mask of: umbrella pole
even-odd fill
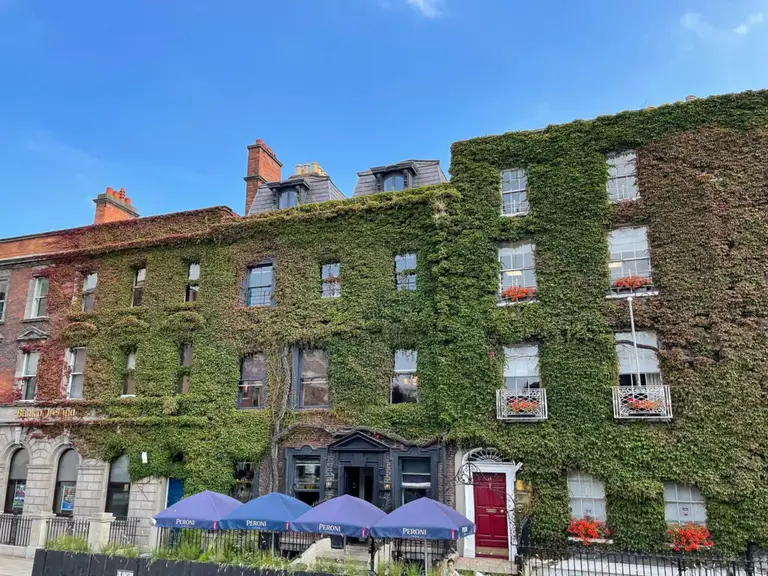
[[[275,552],[275,532],[272,532],[271,537],[271,553],[274,558]]]
[[[425,573],[424,571],[425,576],[429,576],[430,572],[430,564],[431,566],[430,559],[428,549],[428,542],[425,538],[424,543],[424,549],[425,569]]]

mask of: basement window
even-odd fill
[[[705,501],[699,489],[692,485],[672,483],[664,483],[665,518],[668,523],[677,524],[685,524],[689,523],[698,524],[705,524],[707,519],[706,506]]]

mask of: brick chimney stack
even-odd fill
[[[126,196],[124,188],[117,190],[107,186],[105,193],[99,195],[94,200],[96,207],[94,224],[99,224],[136,218],[140,215],[132,205],[130,198]]]
[[[248,146],[248,153],[247,174],[244,178],[246,185],[246,195],[245,214],[247,215],[257,191],[259,187],[262,183],[273,182],[277,182],[281,180],[281,170],[282,164],[276,157],[272,151],[261,139],[257,139],[254,144]]]

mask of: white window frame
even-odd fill
[[[665,521],[670,524],[680,524],[691,523],[705,526],[707,519],[706,502],[699,488],[693,485],[670,482],[664,482]],[[697,519],[688,519],[684,517],[691,515],[696,517],[696,510],[700,510],[701,513]],[[674,508],[674,514],[670,513]]]
[[[609,259],[609,268],[611,284],[611,294],[615,297],[628,297],[633,295],[652,294],[656,293],[653,286],[652,265],[646,226],[631,226],[614,229],[608,234]],[[633,276],[639,276],[648,279],[649,283],[645,286],[632,290],[627,290],[615,287],[614,282],[619,279]],[[618,242],[622,235],[629,236],[633,234],[642,235],[642,240]],[[638,263],[647,261],[648,272],[639,273],[638,268]]]
[[[67,384],[67,398],[72,399],[82,399],[83,397],[84,385],[81,389],[81,395],[76,397],[71,397],[72,386],[75,376],[81,376],[84,384],[84,377],[87,359],[87,348],[82,346],[68,349],[68,358],[69,372]],[[86,358],[83,363],[82,372],[75,372],[77,356],[81,350],[86,356]]]
[[[588,517],[605,523],[607,516],[607,506],[604,483],[599,479],[593,476],[576,471],[572,471],[568,473],[567,482],[569,501],[569,507],[572,518],[577,519]],[[595,512],[595,507],[596,503],[601,503],[602,513]],[[591,511],[592,514],[585,512],[585,510]]]
[[[322,282],[321,293],[321,298],[337,298],[341,296],[340,262],[336,261],[337,262],[329,262],[321,265],[321,278]],[[334,269],[336,273],[334,275]]]
[[[539,346],[535,343],[526,343],[504,347],[505,360],[504,373],[504,384],[506,389],[520,393],[532,389],[540,388],[539,362]],[[525,374],[519,374],[519,372],[528,372]]]
[[[21,387],[21,396],[20,400],[26,402],[31,402],[35,400],[37,391],[36,384],[37,374],[39,366],[40,357],[40,353],[37,349],[33,351],[24,352],[22,356]],[[34,392],[31,398],[27,398],[28,379],[33,379],[35,383]],[[36,355],[35,369],[34,373],[29,373],[29,366],[32,355]]]
[[[502,244],[498,250],[499,274],[499,299],[501,304],[507,304],[512,303],[505,300],[503,293],[506,289],[512,286],[516,286],[537,289],[537,284],[535,270],[535,244],[531,241],[522,241],[510,244]],[[506,255],[504,251],[509,251],[510,263],[510,267],[505,267],[504,260]],[[526,280],[525,273],[530,270],[531,272],[532,280]],[[516,267],[515,259],[522,258],[522,262],[520,266]],[[525,258],[530,253],[530,265],[526,265]],[[505,278],[512,279],[508,286],[505,286]],[[529,251],[526,249],[530,247]]]
[[[524,169],[513,168],[501,171],[501,216],[521,216],[529,213],[529,203],[527,197],[527,174]],[[510,203],[513,208],[509,211],[505,211],[505,197],[510,197]],[[508,183],[509,187],[505,188]]]
[[[36,277],[34,280],[34,288],[31,311],[30,312],[30,318],[48,318],[48,308],[47,306],[48,294],[50,286],[48,277]],[[45,300],[45,308],[46,306],[45,314],[39,315],[40,302]],[[44,294],[42,287],[45,286]]]
[[[144,289],[146,280],[147,272],[146,266],[142,266],[135,269],[133,285],[131,297],[131,307],[140,307],[144,305]],[[139,304],[136,304],[136,291],[141,289],[141,300]]]
[[[634,386],[648,385],[653,386],[658,386],[662,384],[661,372],[657,352],[659,348],[657,333],[652,330],[635,331],[636,343],[656,347],[656,352],[643,348],[635,349],[634,344],[618,344],[619,341],[633,342],[632,332],[615,332],[614,335],[616,352],[619,363],[619,375],[630,375]],[[640,377],[638,382],[638,373]]]
[[[636,152],[633,150],[628,150],[620,153],[610,153],[606,155],[606,162],[608,166],[608,171],[607,192],[611,203],[616,203],[624,201],[633,201],[639,199],[639,192],[637,184],[636,161]]]
[[[95,304],[95,293],[98,282],[98,276],[97,272],[86,273],[83,279],[82,302],[82,312],[92,311]],[[92,299],[90,308],[86,309],[86,305],[89,295]],[[93,284],[92,286],[88,283],[93,278]]]
[[[8,277],[0,277],[0,322],[4,322],[7,307],[8,297],[9,293],[10,281]]]
[[[394,258],[395,266],[395,278],[397,291],[415,291],[417,288],[417,273],[418,257],[416,251],[412,252],[405,252],[396,254]],[[413,267],[408,268],[407,263],[412,259],[413,261]],[[403,271],[409,270],[408,273]]]

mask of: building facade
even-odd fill
[[[300,165],[284,180],[277,155],[260,140],[248,148],[245,218],[219,209],[101,224],[62,236],[46,253],[35,253],[10,239],[0,275],[9,279],[7,317],[0,329],[0,374],[13,374],[0,415],[0,490],[8,512],[48,511],[85,515],[105,509],[146,519],[183,495],[205,489],[228,491],[244,500],[271,490],[285,491],[311,504],[347,492],[389,509],[424,495],[444,501],[477,522],[477,534],[460,542],[464,556],[513,556],[521,533],[538,542],[564,542],[572,518],[606,524],[616,545],[636,549],[664,548],[668,525],[707,524],[719,549],[740,551],[748,542],[767,544],[768,501],[765,379],[768,374],[768,180],[764,156],[768,93],[756,92],[697,100],[526,132],[479,138],[453,144],[450,184],[435,161],[410,160],[361,171],[353,198],[345,199],[318,165]]]

